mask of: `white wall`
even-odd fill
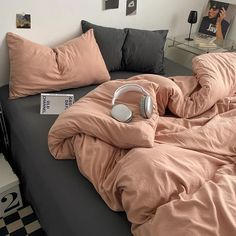
[[[0,14],[1,18],[0,23],[0,85],[8,83],[9,73],[8,51],[5,38],[7,32],[13,32],[38,43],[53,47],[58,44],[77,36],[81,34],[81,30],[80,21],[83,19],[99,25],[121,28],[126,27],[130,27],[144,29],[169,29],[169,35],[182,34],[188,33],[189,25],[186,21],[190,10],[196,10],[200,13],[205,8],[206,0],[191,1],[187,0],[138,0],[137,9],[137,14],[133,16],[125,16],[126,0],[120,0],[119,9],[107,10],[103,11],[103,0],[42,0],[38,1],[18,0],[12,0],[8,1],[0,0]],[[31,14],[31,29],[17,29],[15,25],[16,13],[24,13]]]

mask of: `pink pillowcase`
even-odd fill
[[[9,49],[10,67],[9,97],[13,99],[48,91],[58,91],[64,89],[72,88],[94,84],[99,84],[103,82],[108,81],[110,77],[96,41],[94,37],[93,28],[80,36],[54,48],[53,49],[30,41],[12,33],[7,33],[7,41]]]

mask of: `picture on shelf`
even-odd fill
[[[216,37],[217,40],[224,40],[226,37],[233,19],[236,13],[236,5],[228,3],[217,1],[209,0],[207,7],[203,14],[202,20],[198,32],[202,34],[208,35],[212,37]]]

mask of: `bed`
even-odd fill
[[[114,212],[110,210],[95,190],[91,183],[79,172],[75,160],[55,160],[49,152],[47,140],[48,132],[58,115],[40,115],[40,95],[35,95],[13,100],[8,100],[9,92],[8,84],[0,88],[0,98],[9,132],[10,142],[10,152],[9,161],[13,166],[20,179],[22,193],[26,202],[32,205],[38,216],[41,224],[48,236],[81,235],[114,235],[131,236],[131,226],[124,212]],[[165,58],[165,64],[166,76],[181,75],[190,75],[192,71]],[[64,90],[59,93],[74,93],[76,101],[95,88],[96,84],[79,88]],[[112,72],[111,76],[113,80],[127,78],[137,74],[133,72]]]
[[[48,147],[55,159],[75,158],[80,171],[93,185],[99,194],[109,207],[115,211],[125,211],[131,226],[132,234],[136,236],[201,235],[228,236],[236,235],[236,225],[235,221],[236,209],[235,199],[236,191],[235,145],[236,135],[235,131],[236,113],[236,53],[216,53],[201,55],[193,58],[192,64],[193,70],[193,76],[171,76],[167,78],[163,76],[151,74],[136,75],[125,80],[115,80],[104,83],[82,98],[58,117],[50,129],[48,136]],[[124,103],[132,110],[133,116],[131,122],[129,114],[123,119],[123,107]],[[137,104],[141,90],[146,100],[152,101],[152,112],[148,102]]]
[[[0,99],[6,121],[10,142],[9,161],[18,175],[23,196],[26,201],[33,206],[45,231],[49,236],[60,235],[104,235],[166,236],[199,235],[230,236],[236,234],[236,206],[234,201],[236,194],[235,142],[236,102],[236,53],[213,53],[200,55],[193,58],[192,71],[169,60],[164,57],[164,46],[168,30],[151,31],[143,30],[106,28],[82,21],[83,34],[61,45],[51,48],[33,42],[13,33],[7,33],[10,64],[10,83],[0,88]],[[40,115],[40,92],[74,93],[76,102],[58,116],[52,115]],[[125,122],[121,122],[119,109],[125,105],[131,109]],[[133,112],[132,122],[128,122]],[[115,101],[122,104],[116,107]],[[140,91],[144,96],[140,100]]]

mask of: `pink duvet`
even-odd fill
[[[94,186],[109,207],[115,211],[125,211],[129,220],[132,224],[132,233],[136,236],[231,236],[236,235],[236,92],[236,53],[220,53],[198,56],[193,61],[194,76],[179,76],[168,78],[156,75],[145,75],[135,76],[127,80],[117,80],[104,83],[81,99],[59,116],[51,128],[48,136],[49,150],[56,159],[76,159],[80,171]],[[127,83],[135,83],[143,86],[151,96],[154,102],[153,116],[149,119],[143,119],[139,112],[139,102],[141,94],[136,92],[131,92],[121,95],[117,102],[122,102],[132,109],[134,116],[130,123],[121,123],[110,117],[112,95],[119,86]]]

